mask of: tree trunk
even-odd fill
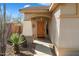
[[[6,4],[4,4],[3,7],[4,8],[3,11],[3,16],[2,14],[2,10],[1,12],[1,16],[2,16],[0,20],[0,43],[1,47],[0,45],[1,53],[4,57],[6,49],[6,39],[5,34],[6,30],[5,32],[6,19]],[[0,7],[0,9],[1,9],[1,8]]]
[[[15,44],[14,47],[15,54],[19,54],[20,53],[19,46],[20,45]]]

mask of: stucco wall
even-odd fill
[[[79,18],[64,18],[61,20],[60,31],[60,37],[59,44],[61,48],[79,48]]]
[[[61,10],[61,14],[64,15],[72,15],[76,14],[76,4],[74,3],[75,4],[69,3],[65,3],[67,4],[61,4],[61,8],[60,6]]]
[[[60,8],[57,8],[55,12],[56,13],[52,13],[52,18],[49,22],[49,35],[52,42],[53,43],[56,45],[58,45],[59,41],[58,43],[59,36],[59,32],[60,24],[60,12],[61,12]]]
[[[77,8],[78,10],[77,12],[79,16],[79,2]]]
[[[78,42],[79,40],[78,41],[79,37],[78,34],[79,36],[79,17],[75,17],[79,15],[75,13],[78,12],[79,12],[79,10],[75,10],[78,9],[76,5],[77,4],[66,4],[62,6],[61,9],[61,14],[64,13],[63,17],[61,17],[60,28],[60,33],[59,46],[61,48],[79,48],[78,46],[79,46]],[[72,9],[73,9],[73,10],[72,11]],[[64,12],[63,13],[63,11],[64,11]],[[69,16],[68,17],[68,15],[69,15]],[[66,16],[67,16],[67,17],[66,18]]]
[[[31,21],[23,21],[23,33],[22,34],[26,36],[32,36],[32,25]]]
[[[62,4],[58,7],[56,7],[58,8],[54,10],[52,16],[52,20],[50,22],[49,29],[50,37],[52,42],[55,43],[56,47],[56,53],[59,53],[56,55],[73,55],[71,54],[76,55],[78,55],[73,51],[78,51],[79,49],[79,16],[78,18],[79,14],[79,6],[78,8],[79,4],[78,5],[74,4]]]
[[[33,36],[32,29],[32,25],[31,21],[23,21],[23,30],[22,34],[24,35],[27,42],[28,43],[26,43],[28,48],[31,48],[33,42],[33,38],[32,34]]]
[[[79,17],[78,11],[79,13],[78,6],[79,5],[73,4],[63,4],[65,5],[61,6],[61,14],[63,16],[59,18],[61,18],[60,25],[60,31],[59,44],[58,49],[59,47],[59,55],[79,55],[78,50],[79,52],[79,19],[78,15]]]

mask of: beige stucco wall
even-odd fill
[[[59,54],[59,52],[57,52],[59,50],[57,48],[59,45],[59,40],[60,28],[60,18],[61,12],[60,5],[52,14],[52,18],[49,22],[49,35],[53,45],[56,46],[56,47],[55,51],[56,50],[56,54]]]
[[[61,6],[61,15],[63,15],[59,18],[61,18],[60,25],[60,32],[59,43],[58,47],[59,55],[79,55],[78,50],[79,52],[79,42],[78,44],[79,38],[79,16],[78,18],[79,14],[78,13],[79,11],[77,7],[79,7],[75,5],[77,4],[63,4],[65,5]]]
[[[53,14],[52,12],[52,18],[49,22],[49,35],[51,40],[53,44],[58,45],[59,41],[58,43],[59,36],[59,32],[60,24],[60,12],[61,12],[60,8],[57,8],[54,12]]]
[[[64,15],[72,15],[76,14],[76,4],[74,3],[75,4],[69,3],[70,4],[66,3],[68,4],[61,4],[61,8],[60,6],[61,10],[61,14]]]
[[[79,40],[79,16],[78,18],[79,14],[79,6],[78,8],[79,4],[76,6],[76,4],[62,4],[58,7],[56,7],[58,8],[54,10],[52,16],[52,20],[50,21],[49,28],[50,35],[51,41],[55,44],[56,48],[55,50],[56,50],[57,55],[79,55],[78,50],[79,52],[79,42],[78,44]],[[77,53],[74,52],[77,51]]]
[[[30,21],[24,21],[22,22],[23,26],[23,30],[22,35],[24,35],[26,40],[28,41],[26,43],[28,48],[31,48],[33,41],[33,37],[32,26],[32,22]]]
[[[60,37],[59,42],[60,46],[58,47],[65,48],[79,48],[79,18],[65,18],[61,19],[60,32]]]
[[[78,15],[79,17],[78,11],[79,13],[79,8],[78,7],[79,5],[73,4],[66,4],[62,6],[61,7],[61,13],[62,15],[60,23],[60,31],[59,44],[58,49],[59,47],[58,52],[59,50],[59,55],[79,55],[79,51],[78,53],[79,49],[79,42],[78,44],[79,38],[79,19]],[[64,13],[63,11],[64,9]]]
[[[78,8],[78,11],[77,12],[79,16],[79,3],[78,4],[77,8],[78,6],[77,10]]]
[[[32,36],[32,25],[31,21],[23,21],[23,33],[22,34],[26,36]]]
[[[60,25],[61,23],[60,28],[60,32],[59,45],[59,51],[60,53],[58,54],[62,55],[79,55],[79,51],[78,53],[79,49],[79,18],[63,18],[62,20],[61,18],[61,22]],[[63,51],[63,54],[62,53]]]

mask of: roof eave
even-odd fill
[[[32,7],[19,9],[19,10],[21,13],[25,13],[26,11],[26,13],[31,12],[36,12],[34,11],[38,12],[36,11],[42,12],[48,12],[49,11],[49,7],[48,9],[49,6],[43,6],[41,7]],[[43,8],[45,7],[45,9]],[[41,10],[42,11],[40,11],[40,10]]]
[[[57,3],[52,3],[49,9],[50,12],[54,11],[55,9],[59,4]]]
[[[50,11],[48,10],[25,10],[23,9],[21,10],[22,9],[18,10],[22,13],[48,13]]]

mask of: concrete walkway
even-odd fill
[[[35,53],[37,53],[33,56],[52,56],[51,50],[49,46],[51,44],[50,41],[51,40],[45,39],[36,39],[35,41],[34,39],[35,47]]]

